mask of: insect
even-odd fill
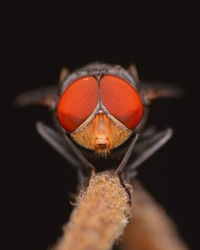
[[[69,164],[77,168],[78,175],[81,183],[81,177],[87,170],[103,170],[101,166],[114,168],[118,175],[125,173],[128,180],[136,175],[136,168],[140,165],[167,142],[172,135],[171,127],[159,132],[153,127],[144,129],[145,124],[148,117],[149,109],[151,103],[155,98],[175,97],[179,96],[180,90],[168,84],[154,84],[146,82],[140,82],[138,76],[136,67],[132,65],[126,70],[120,66],[96,62],[87,65],[71,73],[65,68],[61,71],[59,84],[58,87],[48,87],[23,93],[16,98],[16,104],[21,106],[33,104],[38,104],[48,106],[52,114],[56,129],[41,122],[37,122],[37,130],[42,137],[67,160]]]

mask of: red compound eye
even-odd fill
[[[62,95],[58,104],[57,112],[58,118],[63,128],[69,132],[71,132],[78,128],[83,122],[85,120],[89,117],[96,107],[98,103],[99,94],[98,91],[98,84],[95,78],[91,76],[80,78],[74,82],[66,89]]]
[[[107,110],[116,118],[128,128],[130,129],[134,129],[137,125],[141,119],[143,111],[143,106],[139,95],[137,92],[129,83],[122,79],[118,77],[110,75],[105,75],[101,80],[100,86],[101,96],[102,101]]]

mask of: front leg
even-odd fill
[[[136,143],[135,149],[135,153],[136,157],[133,156],[132,160],[133,161],[129,163],[126,169],[127,181],[130,181],[136,174],[136,168],[139,166],[150,157],[163,146],[165,145],[167,141],[171,138],[173,131],[171,128],[168,128],[164,130],[148,137],[147,137],[143,140],[137,144]]]
[[[76,168],[78,177],[79,183],[81,186],[84,186],[85,176],[84,178],[83,169],[83,164],[79,160],[72,150],[66,142],[62,135],[60,135],[57,131],[46,125],[42,122],[37,122],[36,127],[37,131],[46,142],[54,148],[69,164],[70,165]]]

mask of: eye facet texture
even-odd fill
[[[98,103],[99,96],[98,85],[97,80],[91,76],[83,77],[75,81],[66,89],[62,95],[58,104],[57,112],[58,118],[61,124],[66,131],[72,132],[80,126],[92,113],[96,107]]]
[[[106,75],[104,76],[103,76],[100,83],[100,87],[101,99],[104,105],[109,112],[123,124],[128,128],[130,129],[134,129],[137,125],[141,119],[143,111],[143,107],[142,102],[139,95],[135,89],[127,82],[121,78],[111,75]]]

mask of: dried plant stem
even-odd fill
[[[180,237],[176,228],[173,222],[169,217],[161,206],[156,203],[156,202],[136,179],[133,183],[133,194],[134,198],[133,205],[133,216],[130,222],[125,231],[123,240],[122,241],[122,245],[123,249],[130,250],[136,249],[139,250],[187,250],[189,249]]]
[[[131,208],[129,202],[129,197],[127,191],[122,186],[118,177],[107,171],[91,177],[89,184],[86,190],[81,192],[77,201],[78,202],[77,206],[72,213],[69,223],[64,228],[64,233],[54,250],[67,250],[71,249],[76,250],[80,250],[84,249],[91,250],[106,250],[111,249],[114,243],[122,234],[131,216]]]

